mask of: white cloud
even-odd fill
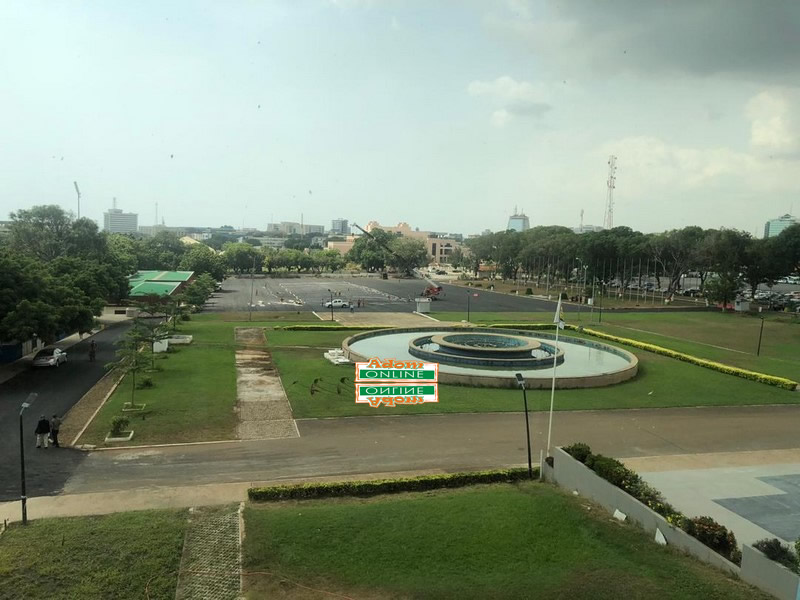
[[[474,81],[469,84],[468,91],[470,95],[480,97],[488,97],[498,107],[492,115],[492,123],[499,126],[504,126],[514,116],[540,117],[553,107],[545,99],[550,95],[545,85],[522,81],[517,81],[509,76],[502,76],[492,81]]]
[[[392,16],[390,22],[390,28],[394,31],[399,31],[401,28],[398,20],[396,16]]]
[[[748,102],[745,113],[751,122],[751,144],[754,149],[768,153],[780,155],[790,155],[800,151],[800,118],[798,118],[798,103],[800,99],[800,94],[777,90],[766,90],[756,95]]]

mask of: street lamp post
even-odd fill
[[[467,321],[469,324],[470,314],[470,306],[471,292],[468,292],[467,297]]]
[[[524,407],[525,415],[526,430],[527,452],[528,464],[529,478],[533,480],[530,433],[528,413],[528,408],[525,384],[525,381],[521,373],[517,373],[516,376],[517,381],[523,392]]]
[[[254,275],[256,259],[256,255],[253,255],[253,263],[251,273],[251,288],[250,292],[249,313],[249,321],[252,321],[253,294],[254,292]]]
[[[334,320],[333,297],[333,293],[332,290],[328,289],[328,291],[330,294],[330,301],[331,319],[332,323]]]
[[[21,501],[22,524],[27,526],[27,506],[26,483],[25,467],[24,444],[23,421],[23,412],[34,402],[38,395],[35,393],[30,393],[26,401],[22,403],[19,415],[19,430],[21,477],[21,493],[20,497]]]
[[[759,336],[757,352],[757,356],[760,356],[760,351],[762,339],[764,324],[764,318],[762,315],[761,320],[760,331]]]
[[[584,272],[584,284],[580,290],[578,297],[579,301],[578,320],[580,320],[580,317],[583,300],[583,295],[585,291],[586,266],[581,258],[577,257],[576,256],[576,260],[579,261],[580,265]],[[577,282],[580,287],[580,271],[576,275]]]

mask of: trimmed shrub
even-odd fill
[[[562,449],[566,452],[581,463],[586,464],[586,460],[591,454],[591,449],[587,444],[583,443],[575,443]]]
[[[525,295],[533,295],[533,291],[532,288],[528,287],[527,289],[526,287]]]
[[[511,482],[528,479],[528,472],[525,467],[505,470],[483,471],[382,480],[333,482],[251,488],[247,491],[250,501],[275,501],[295,499],[306,499],[351,496],[365,497],[381,494],[422,491],[444,488],[454,488],[477,484]],[[534,476],[538,477],[538,470],[534,468]]]
[[[798,561],[798,557],[789,546],[783,544],[776,538],[769,539],[765,538],[754,543],[753,547],[760,551],[766,556],[772,560],[786,567],[796,573],[800,573],[800,561]]]
[[[129,424],[129,420],[127,417],[118,415],[112,418],[111,425],[111,434],[114,436],[119,436],[125,431]]]
[[[716,522],[713,518],[706,516],[690,518],[685,519],[682,529],[716,552],[737,565],[741,563],[741,552],[734,534],[725,527]]]

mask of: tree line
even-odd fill
[[[466,241],[466,251],[458,249],[450,256],[454,266],[472,271],[477,277],[481,264],[493,264],[499,275],[507,279],[567,281],[580,275],[579,280],[587,282],[587,288],[612,284],[625,286],[638,279],[655,279],[659,288],[672,295],[680,288],[682,279],[690,273],[695,273],[700,282],[700,291],[724,302],[732,300],[738,290],[747,285],[754,293],[760,284],[773,285],[779,278],[800,272],[800,224],[795,224],[774,237],[758,239],[745,232],[731,229],[705,229],[695,226],[646,235],[626,227],[618,227],[605,231],[576,234],[570,228],[555,226],[540,226],[522,232],[508,231],[486,234]]]

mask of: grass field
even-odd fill
[[[439,402],[399,408],[380,406],[375,408],[362,404],[355,404],[352,367],[332,365],[321,357],[322,349],[338,347],[344,338],[357,332],[326,332],[277,331],[267,334],[268,343],[296,418],[386,414],[470,412],[520,411],[521,407],[520,392],[512,389],[474,388],[439,384]],[[556,410],[570,410],[764,404],[800,403],[800,394],[720,373],[652,353],[636,350],[640,360],[639,373],[633,380],[614,386],[602,388],[558,390]],[[550,390],[529,390],[528,400],[531,411],[546,410],[549,406]],[[313,380],[319,380],[312,395],[311,388]]]
[[[761,319],[755,316],[732,313],[707,312],[620,313],[605,311],[600,322],[598,312],[581,314],[580,320],[575,312],[566,314],[569,323],[582,325],[623,337],[632,338],[734,366],[794,379],[800,378],[800,320],[783,313],[766,313],[760,355],[756,357]],[[472,323],[552,322],[552,313],[473,313],[470,318]],[[465,318],[463,313],[434,313],[435,318],[445,321],[459,321]]]
[[[244,576],[249,599],[276,597],[294,599],[329,597],[330,592],[352,598],[450,598],[455,599],[552,598],[596,600],[626,598],[760,600],[768,597],[741,582],[673,550],[659,546],[635,526],[619,524],[600,509],[589,510],[585,500],[568,496],[547,485],[527,482],[373,498],[306,501],[249,506],[245,513],[247,533],[244,543],[245,570],[272,574]]]
[[[32,521],[26,526],[14,525],[0,537],[0,599],[93,600],[117,599],[121,600],[146,598],[145,589],[147,585],[150,599],[174,598],[186,523],[186,511],[154,510],[93,517],[46,519]]]

